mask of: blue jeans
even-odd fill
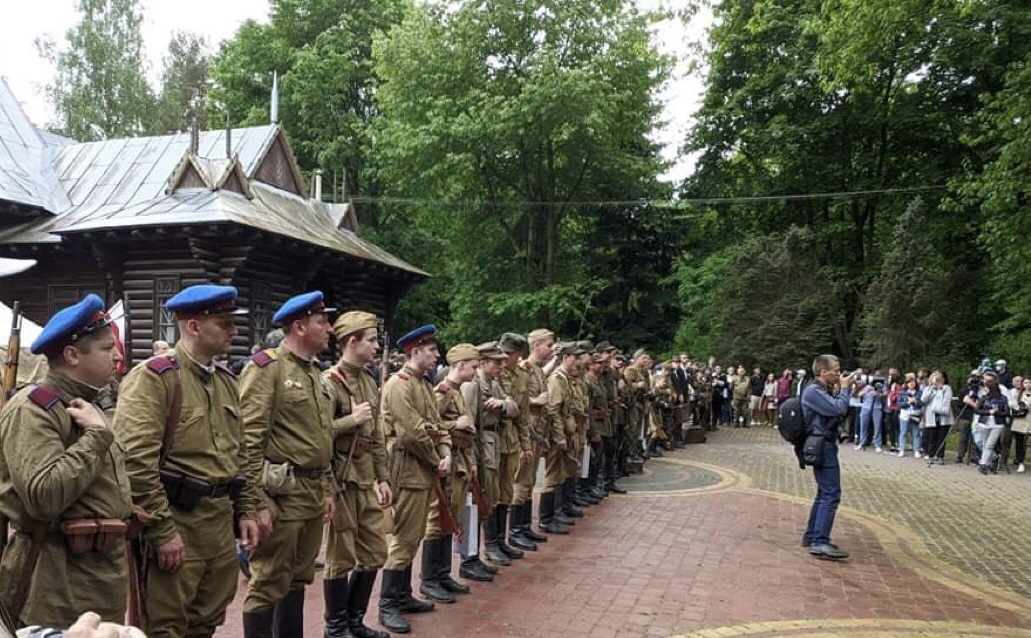
[[[841,499],[840,467],[838,461],[838,448],[836,443],[829,441],[823,441],[823,464],[813,468],[817,485],[817,493],[811,509],[804,539],[813,545],[817,545],[830,543],[832,529],[837,509]]]
[[[870,443],[871,425],[873,426],[873,444],[875,448],[882,448],[882,411],[878,409],[869,410],[863,409],[860,413],[860,435],[859,442],[864,448]]]
[[[898,448],[900,452],[905,452],[906,448],[906,435],[911,429],[912,433],[912,448],[915,453],[921,449],[921,443],[922,433],[920,427],[911,423],[908,417],[910,412],[903,410],[900,414],[900,430]]]

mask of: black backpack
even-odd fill
[[[808,424],[803,414],[800,397],[794,396],[785,400],[779,405],[777,426],[779,432],[783,439],[794,446],[801,446],[805,441],[808,431]]]

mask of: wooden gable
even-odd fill
[[[289,143],[281,128],[280,129],[254,171],[254,178],[273,187],[304,197],[305,193],[304,181]]]

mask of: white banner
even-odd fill
[[[579,477],[582,478],[588,478],[590,469],[591,451],[591,446],[590,442],[585,442],[583,447]]]
[[[457,533],[453,538],[453,552],[465,556],[471,556],[478,555],[479,550],[478,543],[479,539],[478,518],[478,511],[471,494],[467,494],[465,504],[462,509],[459,523],[463,530],[463,539],[460,544]]]

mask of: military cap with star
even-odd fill
[[[580,355],[589,354],[593,354],[594,350],[594,344],[590,341],[586,340],[582,340],[574,343],[575,350],[574,354]]]
[[[236,306],[235,301],[239,295],[236,288],[232,286],[209,284],[200,284],[185,288],[165,302],[164,306],[169,311],[174,313],[177,319],[197,318],[204,316],[229,315],[239,315],[246,314],[247,310]]]
[[[524,351],[527,346],[527,341],[522,335],[508,332],[501,335],[498,340],[497,344],[501,351],[507,354]]]
[[[44,327],[42,331],[29,348],[33,354],[45,354],[50,355],[59,353],[63,347],[70,344],[111,324],[111,317],[104,312],[104,304],[100,297],[95,294],[88,294],[84,299],[73,305],[63,309],[54,314]]]
[[[364,330],[377,328],[377,318],[374,314],[362,311],[350,311],[340,315],[334,322],[332,327],[336,337],[342,341],[347,336]]]
[[[418,346],[431,341],[436,342],[436,327],[430,323],[413,330],[399,338],[396,343],[398,348],[406,352],[406,353]]]
[[[316,314],[326,314],[335,312],[336,308],[325,307],[324,296],[321,291],[316,291],[305,293],[292,297],[285,302],[273,316],[273,323],[280,325],[285,325],[296,319]]]

